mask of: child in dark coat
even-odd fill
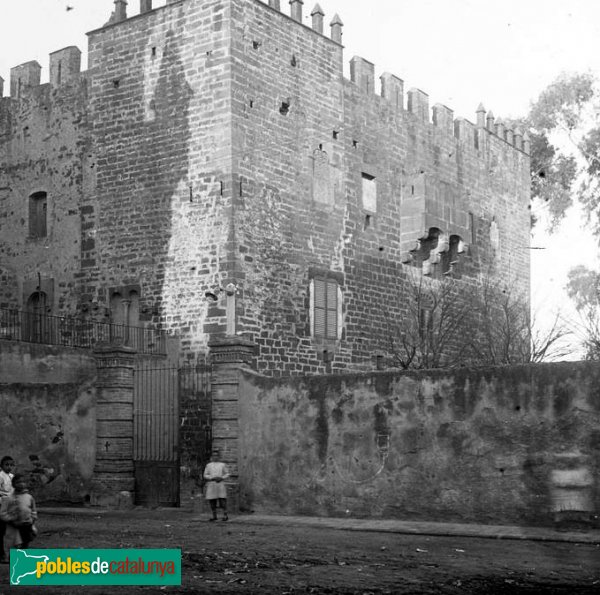
[[[35,526],[37,515],[35,500],[28,490],[28,484],[26,476],[21,474],[16,474],[12,480],[14,492],[9,498],[6,507],[3,507],[3,516],[7,526],[7,540],[13,541],[13,546],[25,549],[37,534],[37,530]]]

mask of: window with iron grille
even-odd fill
[[[337,280],[324,277],[315,277],[312,282],[313,296],[313,334],[314,338],[330,339],[334,340],[338,338],[338,315],[339,309],[338,284]]]
[[[29,197],[29,236],[32,238],[41,238],[47,236],[47,196],[46,192],[36,192]]]

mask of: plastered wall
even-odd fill
[[[241,505],[247,510],[274,513],[392,518],[510,524],[553,524],[561,515],[573,513],[595,523],[600,505],[600,419],[599,366],[588,363],[565,363],[548,365],[410,373],[383,373],[296,378],[269,379],[247,372],[242,375],[239,390],[239,476]]]
[[[39,503],[84,503],[88,494],[95,460],[95,390],[94,383],[96,370],[93,358],[79,351],[53,347],[0,341],[0,400],[3,412],[0,420],[1,456],[11,455],[17,463],[17,472],[28,474],[32,492]]]

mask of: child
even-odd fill
[[[223,521],[228,521],[227,506],[227,497],[226,486],[223,480],[227,479],[229,476],[225,463],[219,462],[220,454],[218,450],[213,450],[211,454],[211,458],[204,471],[204,478],[207,482],[206,489],[206,498],[210,504],[212,512],[212,517],[210,521],[217,521],[217,504],[223,509]]]
[[[13,472],[15,467],[15,463],[12,457],[8,456],[4,456],[0,462],[0,510],[6,506],[8,502],[8,498],[12,495],[13,491],[12,481],[13,477]],[[6,523],[0,517],[0,563],[8,563],[8,561],[4,546],[4,538],[6,531]]]
[[[4,516],[11,534],[13,540],[14,546],[22,549],[26,549],[37,534],[37,530],[35,526],[35,521],[37,518],[37,512],[34,497],[28,492],[28,483],[24,474],[15,474],[12,481],[14,490],[13,494],[9,499]]]

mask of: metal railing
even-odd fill
[[[155,329],[108,323],[70,317],[64,317],[0,308],[0,339],[42,344],[81,348],[92,348],[100,343],[118,343],[131,347],[141,354],[166,355],[166,333]]]

